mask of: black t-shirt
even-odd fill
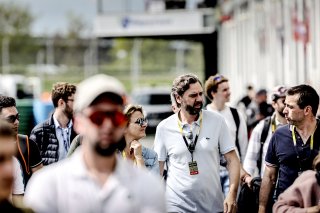
[[[21,166],[23,173],[23,177],[25,186],[30,178],[32,173],[31,169],[41,164],[42,163],[42,159],[40,155],[40,152],[37,145],[36,144],[33,140],[28,139],[29,147],[29,151],[26,145],[26,140],[23,140],[20,134],[18,139],[23,141],[23,143],[17,143],[18,148],[17,157],[21,165]]]
[[[271,139],[265,159],[266,163],[269,165],[275,166],[279,169],[278,180],[276,192],[276,197],[290,186],[295,180],[298,176],[300,169],[303,171],[310,169],[312,169],[312,164],[313,160],[319,152],[320,140],[320,127],[318,126],[314,134],[313,145],[312,151],[310,146],[311,136],[308,140],[305,145],[298,133],[295,129],[296,141],[296,146],[294,146],[292,135],[292,126],[286,124],[285,126],[278,128],[273,135]],[[299,154],[299,160],[297,157]]]

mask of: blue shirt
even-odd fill
[[[266,165],[278,168],[278,181],[276,189],[276,197],[290,186],[295,180],[298,176],[300,171],[304,171],[312,168],[312,164],[313,160],[319,151],[320,139],[320,128],[317,128],[314,134],[314,143],[312,151],[310,145],[310,136],[308,140],[305,145],[298,133],[295,129],[296,139],[296,146],[294,146],[292,135],[292,126],[286,124],[285,126],[278,128],[273,135],[271,139],[265,159]],[[299,154],[299,158],[297,157]]]

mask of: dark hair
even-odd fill
[[[253,86],[251,85],[247,85],[246,90],[247,88],[247,91],[253,90]]]
[[[288,89],[287,91],[287,95],[292,96],[298,94],[299,94],[299,98],[297,102],[297,106],[298,105],[300,109],[304,109],[307,106],[311,106],[313,115],[316,116],[318,108],[319,102],[319,96],[314,88],[309,85],[302,84],[302,85],[295,86]]]
[[[313,169],[315,170],[319,170],[320,172],[320,153],[314,158],[313,163]]]
[[[185,74],[180,76],[179,76],[173,81],[172,90],[173,95],[176,96],[176,95],[183,96],[184,93],[190,88],[190,84],[194,84],[198,82],[199,82],[202,87],[202,84],[197,76],[193,74]],[[177,103],[177,106],[180,107],[180,105],[181,104]]]
[[[205,93],[206,97],[212,101],[213,99],[212,94],[210,93],[215,92],[213,93],[217,92],[218,86],[219,85],[224,82],[228,82],[228,79],[223,76],[219,74],[215,74],[217,75],[211,76],[206,80],[205,85]]]
[[[0,95],[0,113],[1,113],[3,108],[14,107],[16,107],[16,102],[14,98],[7,96]]]
[[[9,123],[2,119],[0,119],[0,137],[10,137],[15,138],[16,136],[16,134],[12,128],[12,127]]]
[[[76,90],[76,86],[73,84],[63,82],[59,82],[55,84],[54,83],[52,90],[52,95],[51,93],[52,99],[52,101],[55,108],[59,105],[58,104],[59,99],[61,99],[65,101],[66,102],[68,101],[68,97],[69,97],[74,94],[75,94]]]

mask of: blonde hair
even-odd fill
[[[133,113],[137,111],[142,112],[140,113],[144,114],[143,111],[142,106],[140,105],[136,105],[130,104],[126,106],[123,112],[127,119],[129,121]]]
[[[220,84],[224,82],[228,82],[228,79],[221,75],[221,74],[217,74],[213,76],[211,76],[206,80],[204,88],[205,88],[204,90],[206,97],[212,101],[213,99],[212,94],[210,93],[215,92],[213,93],[217,92],[218,86]]]

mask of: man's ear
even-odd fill
[[[178,104],[181,104],[182,101],[182,97],[178,95],[175,95],[175,98]]]
[[[211,92],[212,99],[214,99],[216,92],[211,91],[210,94]]]
[[[65,103],[63,99],[61,97],[58,101],[58,106],[60,106],[64,104]]]
[[[304,109],[305,116],[306,115],[311,113],[312,115],[312,107],[310,106],[306,106]]]

